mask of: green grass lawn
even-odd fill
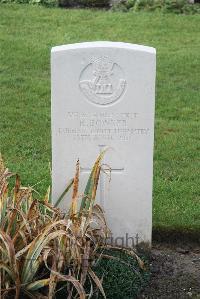
[[[106,11],[51,9],[22,5],[5,5],[0,5],[0,40],[1,44],[0,75],[1,89],[0,112],[0,149],[10,169],[21,174],[21,178],[24,185],[38,185],[34,187],[43,194],[50,183],[50,175],[49,166],[51,159],[50,121],[50,50],[52,46],[63,44],[87,41],[100,40],[120,41],[148,45],[157,48],[157,77],[156,110],[155,150],[154,163],[154,213],[153,218],[154,228],[192,230],[200,229],[200,176],[198,160],[200,151],[199,128],[200,107],[199,103],[200,87],[200,15],[191,16],[153,13],[113,13]]]

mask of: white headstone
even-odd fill
[[[119,245],[130,246],[134,243],[145,242],[151,243],[152,219],[152,193],[153,159],[154,121],[155,81],[156,65],[156,56],[154,48],[126,43],[112,42],[87,42],[60,46],[52,48],[51,66],[52,80],[52,174],[53,186],[52,196],[54,203],[65,189],[67,181],[74,176],[76,160],[80,158],[81,168],[81,179],[84,186],[90,170],[99,153],[106,147],[110,148],[106,154],[103,162],[111,167],[111,181],[109,182],[106,174],[102,173],[98,189],[97,200],[105,210],[108,224],[113,234],[113,242]],[[62,209],[67,209],[66,199],[62,205]]]

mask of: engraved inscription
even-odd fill
[[[148,136],[150,133],[150,128],[141,126],[140,121],[138,121],[141,117],[139,113],[134,112],[134,113],[129,112],[113,113],[102,112],[97,113],[83,112],[67,112],[66,117],[68,119],[69,127],[62,127],[58,128],[58,135],[67,135],[70,139],[74,140],[87,141],[99,141],[103,140],[107,141],[114,140],[128,141],[138,136]]]
[[[108,56],[97,57],[92,59],[90,63],[85,67],[81,73],[79,85],[82,92],[89,101],[99,105],[107,105],[115,102],[121,97],[125,90],[126,86],[126,80],[122,77],[124,76],[122,70],[118,64],[110,60]]]

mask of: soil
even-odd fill
[[[138,298],[139,299],[186,299],[190,298],[195,299],[200,299],[200,245],[196,243],[194,244],[190,242],[189,245],[185,244],[181,244],[177,243],[173,244],[154,243],[151,253],[150,258],[151,278],[149,284]]]

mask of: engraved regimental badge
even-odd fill
[[[79,85],[81,90],[85,96],[89,101],[99,105],[107,105],[116,102],[123,94],[126,88],[126,81],[124,78],[123,71],[119,65],[115,63],[106,56],[97,57],[92,59],[90,63],[85,67],[81,73]]]

